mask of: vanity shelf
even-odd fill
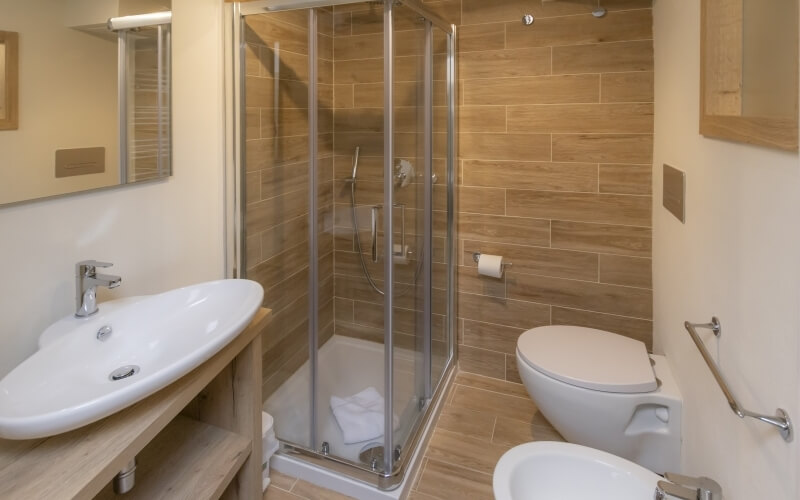
[[[234,433],[179,415],[137,456],[136,485],[131,491],[123,495],[115,494],[110,484],[97,496],[97,500],[117,499],[136,500],[150,500],[176,498],[183,498],[195,500],[212,500],[220,497],[229,483],[250,453],[251,443],[249,439]]]
[[[128,408],[99,421],[73,431],[42,439],[28,440],[0,440],[0,499],[9,500],[114,498],[109,483],[125,465],[138,456],[136,486],[124,498],[190,498],[194,500],[218,498],[224,494],[225,498],[253,499],[261,496],[261,336],[271,317],[271,311],[262,308],[255,315],[249,326],[216,355],[191,372],[165,388]]]

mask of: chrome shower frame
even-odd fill
[[[392,490],[399,486],[409,468],[418,448],[427,438],[425,431],[438,412],[440,403],[453,376],[457,357],[455,346],[456,318],[456,229],[455,225],[457,144],[455,125],[457,117],[456,27],[413,0],[384,0],[384,20],[384,206],[394,206],[393,173],[394,98],[393,94],[394,46],[393,14],[396,7],[402,4],[425,20],[424,103],[424,212],[424,248],[431,254],[423,263],[422,276],[424,287],[424,330],[419,333],[424,362],[423,405],[405,443],[405,451],[396,460],[393,453],[385,453],[382,471],[374,471],[370,467],[295,443],[281,442],[282,453],[300,457],[307,462],[385,490]],[[245,68],[244,17],[251,14],[359,3],[364,0],[263,0],[225,5],[225,42],[228,49],[225,60],[226,119],[225,183],[226,203],[225,234],[225,270],[228,277],[245,277],[246,226],[244,222],[245,208]],[[447,35],[446,90],[448,112],[447,139],[447,236],[445,252],[447,256],[447,358],[439,380],[432,380],[432,313],[433,189],[432,185],[433,165],[433,26]],[[316,120],[317,92],[316,64],[309,63],[309,218],[309,350],[311,373],[311,414],[310,443],[317,444],[317,377],[315,361],[318,349],[317,320],[318,287],[316,215],[316,176],[313,171],[317,154]],[[384,449],[394,449],[393,414],[393,292],[384,294],[384,330],[386,395]],[[384,281],[387,292],[393,290],[394,261],[392,257],[394,241],[392,210],[384,210]],[[316,49],[316,15],[312,9],[309,15],[309,60],[314,62]]]

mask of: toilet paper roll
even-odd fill
[[[503,273],[503,258],[502,256],[486,254],[481,254],[478,261],[478,272],[479,274],[497,278],[501,278]]]

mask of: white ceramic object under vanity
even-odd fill
[[[209,359],[232,340],[247,326],[262,303],[263,289],[258,283],[247,280],[219,280],[186,287],[113,305],[104,312],[102,303],[98,313],[87,318],[65,318],[54,325],[54,330],[43,336],[40,349],[0,381],[0,437],[10,439],[28,439],[49,436],[75,429],[110,415],[165,387]]]
[[[523,444],[511,449],[502,456],[495,469],[493,479],[494,497],[498,500],[642,500],[653,499],[660,476],[632,462],[599,450],[569,443],[539,441]]]

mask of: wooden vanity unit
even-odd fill
[[[256,314],[248,327],[216,355],[188,374],[151,396],[109,417],[73,431],[43,439],[17,441],[0,439],[0,498],[5,500],[121,498],[130,499],[260,499],[262,495],[261,456],[261,335],[271,318],[271,311],[262,308]],[[113,494],[111,479],[137,456],[136,484],[132,491],[120,496]]]

